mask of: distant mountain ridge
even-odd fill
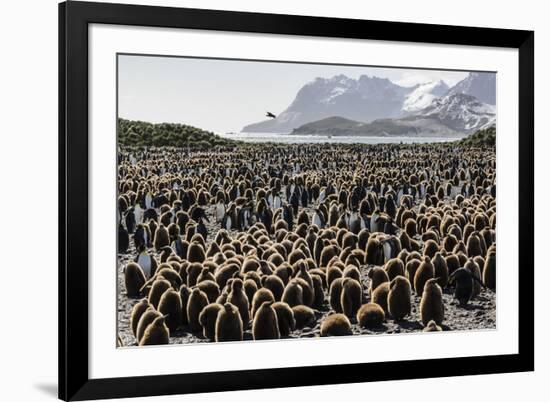
[[[459,82],[449,90],[448,94],[454,94],[461,93],[475,97],[480,101],[492,105],[496,105],[496,73],[472,72],[464,79]]]
[[[494,125],[496,120],[495,107],[479,102],[474,96],[460,94],[450,94],[443,97],[434,99],[430,105],[414,114],[395,119],[377,119],[369,123],[356,121],[336,116],[305,124],[293,130],[291,134],[310,135],[353,136],[424,136],[428,137],[435,136],[463,137],[478,130]]]
[[[427,107],[419,112],[418,115],[435,117],[447,126],[455,130],[466,133],[470,133],[480,129],[484,126],[493,122],[496,118],[496,110],[495,106],[480,102],[476,97],[462,93],[451,93],[443,97],[436,99]]]
[[[490,97],[491,90],[496,93],[494,74],[470,73],[467,77],[451,88],[443,81],[430,82],[409,87],[400,86],[385,78],[371,77],[363,75],[357,79],[353,79],[341,74],[330,78],[317,78],[303,86],[298,92],[293,102],[275,118],[245,126],[241,131],[251,132],[289,133],[305,124],[336,116],[359,122],[373,122],[380,119],[401,119],[419,114],[426,108],[431,106],[435,100],[451,94],[464,94],[474,96],[478,95],[494,102],[496,96]]]
[[[402,113],[402,107],[406,94],[412,89],[399,86],[386,79],[362,75],[356,80],[341,74],[328,79],[318,78],[302,87],[289,107],[275,118],[246,126],[241,131],[246,132],[269,132],[288,133],[297,127],[309,122],[332,116],[340,116],[351,119],[360,120],[372,120],[382,117],[399,117]]]

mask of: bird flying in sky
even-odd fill
[[[266,113],[266,117],[275,118],[277,117],[272,113],[268,111]]]

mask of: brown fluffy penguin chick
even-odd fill
[[[216,272],[215,276],[216,278],[216,282],[222,290],[226,286],[227,282],[240,270],[239,266],[235,263],[228,263],[230,264],[225,264],[219,268]]]
[[[373,267],[375,268],[371,268],[368,272],[367,275],[370,279],[369,292],[372,296],[372,294],[377,287],[381,284],[387,282],[389,282],[389,278],[386,272],[383,268],[379,267]]]
[[[324,303],[325,300],[325,296],[324,292],[322,279],[319,275],[315,274],[312,275],[312,276],[314,295],[313,307],[317,308],[321,308]]]
[[[361,281],[361,274],[359,270],[356,266],[352,265],[349,265],[344,269],[343,274],[343,278],[350,278],[359,281]]]
[[[387,274],[390,281],[394,279],[395,277],[399,275],[404,276],[405,272],[405,268],[404,264],[402,260],[396,257],[391,259],[387,261],[384,268]]]
[[[314,290],[309,284],[307,281],[301,278],[297,277],[291,280],[301,286],[302,290],[303,301],[304,302],[300,303],[308,306],[311,306],[313,303],[315,295],[314,294]]]
[[[169,235],[168,231],[164,225],[160,224],[157,228],[154,235],[154,247],[157,252],[164,247],[170,245]]]
[[[179,291],[180,297],[182,304],[182,324],[184,325],[188,325],[187,306],[189,298],[191,293],[191,289],[184,284],[180,287]]]
[[[343,274],[342,270],[340,269],[338,265],[332,265],[327,268],[326,274],[327,280],[327,285],[329,289],[335,279],[342,278]]]
[[[296,275],[296,278],[299,278],[307,282],[307,283],[312,290],[313,288],[313,281],[311,277],[311,275],[308,271],[308,267],[306,263],[302,261],[299,265],[299,269]]]
[[[171,284],[168,280],[164,279],[158,279],[153,282],[148,298],[150,305],[151,303],[156,309],[164,292],[172,288]]]
[[[460,251],[455,254],[458,259],[460,268],[461,267],[464,267],[468,260],[468,257],[462,252]]]
[[[414,277],[421,263],[422,262],[418,259],[411,259],[406,263],[405,270],[405,275],[411,284],[415,283],[414,282]]]
[[[136,337],[138,324],[141,317],[149,307],[150,308],[154,307],[149,303],[147,299],[143,299],[136,304],[134,306],[131,313],[130,324],[131,330],[132,328],[132,332]]]
[[[169,329],[171,335],[176,331],[176,329],[182,325],[182,305],[180,295],[179,293],[171,289],[169,289],[163,293],[159,302],[158,310],[162,315],[166,317],[165,320],[166,325]]]
[[[279,330],[282,337],[289,336],[290,332],[295,330],[296,324],[293,311],[291,307],[287,304],[283,302],[276,302],[271,305],[276,312],[278,321]]]
[[[251,314],[252,318],[254,318],[258,310],[262,305],[264,302],[269,301],[273,303],[275,302],[275,299],[272,293],[269,289],[264,288],[260,288],[256,292],[253,297],[252,303]]]
[[[166,265],[168,264],[162,264],[160,265],[164,265],[164,267],[158,266],[162,269],[159,269],[156,274],[157,276],[161,276],[165,279],[169,281],[174,289],[175,290],[179,289],[182,283],[181,277],[180,277],[179,273],[174,270],[170,265],[169,269]]]
[[[197,287],[206,294],[210,304],[216,301],[220,294],[220,290],[218,285],[215,281],[209,280],[205,280],[198,283],[197,283],[196,287]]]
[[[254,280],[249,278],[250,279],[246,279],[243,283],[243,288],[249,302],[249,305],[252,305],[253,298],[256,293],[258,289],[258,286]]]
[[[199,322],[203,328],[203,335],[204,337],[213,341],[215,340],[215,329],[217,317],[220,310],[224,308],[222,304],[216,303],[211,303],[204,307],[199,316]]]
[[[324,248],[321,252],[319,266],[323,267],[327,266],[330,260],[334,257],[338,255],[337,248],[338,247],[329,245]]]
[[[286,286],[291,278],[293,273],[293,270],[291,266],[286,263],[285,263],[275,269],[274,274],[280,278]]]
[[[307,326],[311,326],[315,324],[316,319],[314,310],[307,306],[303,305],[293,306],[292,309],[295,321],[295,326],[297,329],[301,329]]]
[[[187,286],[192,287],[196,285],[197,283],[198,278],[202,272],[203,268],[202,264],[197,262],[194,262],[189,264],[186,269],[187,285]]]
[[[381,248],[380,241],[376,238],[371,235],[367,243],[365,252],[366,256],[366,264],[382,265],[384,256]]]
[[[141,268],[137,263],[131,262],[126,265],[124,269],[124,274],[126,291],[129,298],[134,298],[140,296],[140,291],[143,286],[146,282],[145,274]]]
[[[280,335],[276,311],[272,308],[273,301],[264,301],[258,309],[254,317],[252,328],[253,340],[271,339],[279,339]]]
[[[496,291],[496,251],[489,251],[484,265],[483,272],[483,282],[485,286],[494,291]]]
[[[437,332],[442,331],[442,329],[439,325],[438,326],[434,320],[430,320],[423,330],[423,332]]]
[[[329,290],[329,302],[332,309],[337,313],[342,313],[341,297],[343,286],[343,278],[336,278],[332,283]]]
[[[208,280],[215,282],[215,276],[211,273],[209,268],[203,265],[203,266],[202,270],[200,274],[197,278],[196,282],[197,284]]]
[[[348,318],[344,314],[336,313],[327,316],[323,321],[321,325],[321,336],[343,336],[352,334],[351,328],[351,324]]]
[[[284,283],[281,278],[274,274],[262,277],[262,286],[267,289],[271,291],[276,301],[280,301],[282,297],[285,287]]]
[[[431,258],[435,255],[435,253],[439,251],[439,244],[432,239],[428,239],[424,244],[424,247],[423,254],[428,257]]]
[[[449,276],[453,274],[453,272],[460,268],[461,264],[457,256],[453,254],[452,254],[445,256],[445,260],[449,274]]]
[[[372,302],[378,304],[386,312],[388,312],[388,297],[390,289],[390,282],[385,282],[381,284],[372,292],[371,299]]]
[[[206,259],[206,255],[204,250],[201,244],[197,242],[194,242],[189,245],[187,255],[187,259],[190,263],[199,262],[197,263],[202,263]]]
[[[237,307],[230,303],[225,303],[222,309],[218,313],[215,328],[215,338],[216,342],[233,341],[243,341],[243,325],[239,310]]]
[[[243,281],[239,278],[235,278],[231,284],[231,290],[228,296],[227,301],[232,304],[236,306],[239,310],[243,325],[244,329],[248,327],[250,319],[249,302],[245,292],[243,288]]]
[[[193,288],[188,300],[187,307],[187,311],[188,323],[190,328],[192,332],[196,332],[201,329],[201,325],[199,321],[199,316],[204,307],[208,306],[208,299],[205,293],[198,288]]]
[[[301,262],[307,258],[307,257],[302,250],[298,249],[294,250],[289,254],[287,259],[289,264],[293,266],[298,262]]]
[[[408,236],[409,237],[414,237],[417,233],[417,224],[415,219],[413,218],[409,218],[404,222],[405,232]]]
[[[358,310],[362,304],[363,294],[361,284],[357,280],[350,278],[344,278],[342,282],[342,290],[340,299],[342,311],[349,319],[354,318],[356,315]]]
[[[436,324],[440,325],[444,319],[444,306],[441,287],[437,284],[437,279],[433,278],[428,280],[425,284],[420,304],[421,321],[425,327],[429,321],[434,320]]]
[[[357,321],[360,326],[364,328],[373,328],[380,327],[383,323],[385,319],[385,314],[383,309],[378,304],[374,303],[368,303],[361,306],[357,312]]]
[[[139,321],[137,328],[137,332],[136,336],[137,344],[139,345],[147,327],[157,318],[163,316],[153,308],[150,308],[143,313]]]
[[[473,259],[469,259],[465,265],[464,264],[464,268],[468,269],[472,275],[472,276],[477,278],[480,281],[473,280],[473,287],[471,296],[471,300],[478,296],[481,292],[481,273],[480,268],[476,262],[475,263]]]
[[[485,258],[484,258],[480,256],[475,256],[477,257],[473,257],[473,261],[477,264],[480,269],[480,279],[482,279],[483,267],[484,269],[485,262]]]
[[[169,343],[169,330],[165,323],[165,316],[160,316],[155,318],[153,322],[148,325],[139,344],[140,346],[153,345],[160,345]]]
[[[401,320],[411,313],[411,287],[410,283],[406,277],[399,275],[394,278],[390,283],[390,290],[388,294],[388,313],[396,320]]]
[[[482,255],[482,245],[481,243],[479,234],[476,232],[474,232],[470,234],[466,243],[466,248],[468,257],[473,257]]]
[[[248,272],[257,271],[260,266],[260,264],[257,258],[255,257],[249,257],[244,260],[241,267],[241,272],[242,274],[246,274]]]
[[[410,238],[405,231],[401,231],[400,235],[398,237],[403,249],[409,251],[417,250],[416,249],[416,247],[415,247],[410,243],[414,241],[410,239]]]
[[[440,252],[437,252],[431,261],[434,268],[434,277],[438,279],[438,283],[443,289],[447,286],[449,278],[449,272],[447,266],[446,260],[445,259]]]
[[[304,291],[302,287],[297,280],[291,279],[287,285],[283,293],[281,301],[288,304],[291,307],[298,305],[304,304]]]
[[[421,295],[424,289],[424,285],[429,279],[434,278],[435,272],[434,267],[429,257],[425,255],[424,259],[416,271],[414,278],[414,288],[417,295]]]
[[[256,283],[258,289],[262,287],[260,274],[257,272],[248,272],[248,273],[244,275],[244,279],[243,280],[251,279],[252,280]]]

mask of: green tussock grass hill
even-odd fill
[[[457,142],[458,144],[466,146],[495,146],[496,142],[496,128],[497,127],[493,126],[483,130],[480,130]]]
[[[119,145],[145,147],[154,146],[189,147],[205,149],[218,146],[233,146],[238,144],[238,141],[223,138],[211,132],[200,129],[189,125],[173,123],[152,123],[141,121],[136,121],[119,118],[117,128]]]

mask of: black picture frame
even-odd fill
[[[66,400],[81,400],[237,390],[436,377],[528,371],[534,370],[534,42],[534,32],[515,30],[299,16],[132,5],[111,4],[72,1],[59,4],[59,398]],[[93,23],[157,27],[186,28],[206,30],[312,36],[513,48],[519,51],[519,213],[519,283],[519,342],[517,354],[437,359],[288,368],[99,379],[89,379],[88,328],[88,166],[88,25]]]

